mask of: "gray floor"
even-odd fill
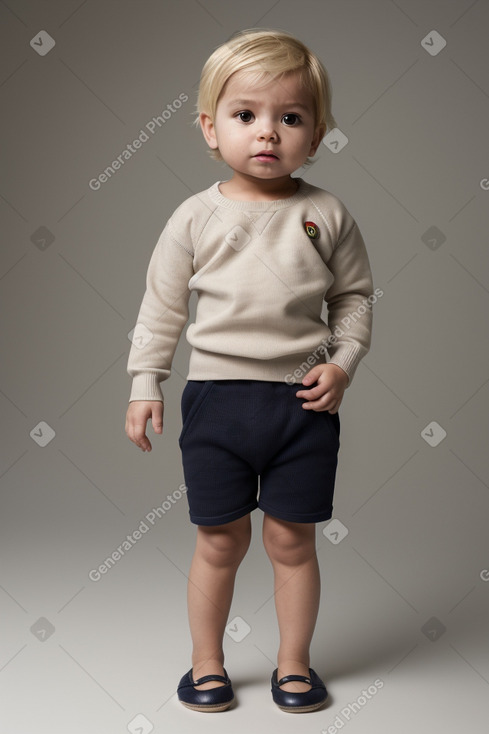
[[[3,33],[0,97],[3,111],[1,209],[3,236],[0,270],[1,431],[0,488],[0,730],[2,734],[98,734],[206,731],[324,733],[486,732],[489,673],[489,566],[488,361],[487,314],[489,306],[487,124],[489,91],[487,38],[488,6],[483,1],[320,2],[316,0],[232,3],[215,0],[167,2],[19,2],[0,4]],[[126,438],[123,426],[129,391],[126,361],[150,255],[168,217],[184,198],[230,176],[229,170],[209,160],[201,134],[191,124],[200,69],[210,52],[238,29],[252,26],[289,29],[320,54],[331,75],[335,117],[348,142],[336,155],[324,144],[313,166],[297,175],[340,196],[358,222],[368,247],[376,286],[384,293],[375,307],[372,349],[361,364],[340,409],[341,443],[333,522],[316,526],[322,578],[322,602],[312,650],[312,665],[326,682],[331,696],[327,708],[304,716],[284,714],[272,704],[269,684],[278,645],[270,566],[261,542],[261,513],[253,513],[253,544],[240,569],[225,642],[226,664],[238,697],[234,709],[216,715],[193,713],[180,706],[174,689],[189,667],[191,650],[186,615],[186,581],[196,529],[189,523],[177,440],[181,426],[180,399],[187,373],[189,347],[183,335],[165,391],[165,434],[154,438],[154,452],[143,455]],[[90,185],[150,121],[183,93],[188,100],[96,191]],[[104,561],[125,542],[124,552],[110,568]]]

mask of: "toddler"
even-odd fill
[[[145,430],[149,418],[156,434],[163,429],[163,397],[159,383],[169,377],[176,346],[189,317],[189,295],[194,290],[198,296],[195,322],[189,325],[186,336],[192,348],[187,379],[181,398],[182,426],[179,440],[191,522],[197,526],[195,551],[189,573],[188,612],[193,648],[191,669],[181,679],[176,692],[181,703],[194,710],[212,712],[227,710],[234,700],[232,684],[224,665],[223,638],[232,600],[236,572],[249,547],[251,531],[250,513],[258,507],[263,513],[263,543],[274,570],[274,595],[280,639],[276,668],[271,677],[272,701],[285,712],[308,712],[323,706],[328,694],[324,683],[310,664],[310,648],[320,601],[320,577],[315,544],[315,524],[331,519],[340,430],[338,409],[359,363],[370,348],[373,294],[372,276],[363,237],[345,205],[331,193],[292,175],[316,152],[328,128],[335,127],[328,76],[319,58],[289,33],[264,29],[242,30],[214,51],[202,69],[196,117],[214,159],[226,162],[233,175],[184,201],[167,221],[149,262],[146,285],[128,361],[128,373],[133,379],[126,421],[126,434],[143,452],[153,449]],[[323,303],[327,303],[327,323],[321,319]]]

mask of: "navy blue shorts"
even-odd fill
[[[324,411],[305,410],[301,407],[305,399],[295,397],[297,391],[308,388],[300,384],[251,380],[217,380],[201,381],[189,380],[182,393],[181,404],[183,426],[179,438],[191,522],[200,525],[218,525],[236,520],[258,507],[276,518],[294,522],[314,523],[331,519],[340,429],[339,415]]]

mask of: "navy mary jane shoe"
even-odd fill
[[[278,707],[285,712],[298,713],[302,713],[312,711],[321,707],[327,699],[328,695],[325,685],[312,668],[309,668],[309,677],[298,675],[287,675],[278,680],[277,679],[278,668],[274,670],[271,680],[271,688],[273,700]],[[280,688],[281,685],[293,681],[298,681],[307,683],[311,685],[310,690],[303,692],[297,692],[285,691]]]
[[[192,668],[181,678],[177,690],[178,698],[183,705],[190,709],[202,712],[216,712],[223,711],[230,707],[234,699],[234,695],[231,682],[225,669],[224,670],[224,676],[215,674],[203,676],[197,680],[193,680],[192,673]],[[224,685],[205,690],[198,690],[194,687],[209,681],[218,681],[226,684]]]

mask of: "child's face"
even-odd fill
[[[315,128],[312,94],[299,83],[297,72],[287,74],[278,81],[271,81],[266,86],[256,89],[247,79],[247,73],[237,71],[227,81],[219,99],[214,122],[205,112],[200,115],[200,123],[207,142],[212,149],[218,148],[224,160],[235,172],[244,176],[270,180],[288,177],[304,163],[308,156],[314,155],[324,133],[324,127]],[[263,150],[270,150],[276,157],[261,158],[256,155]]]

